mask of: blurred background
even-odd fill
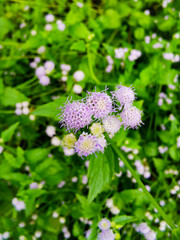
[[[171,231],[142,193],[135,181],[120,160],[119,173],[114,173],[111,183],[107,184],[102,191],[91,204],[87,201],[88,189],[88,181],[87,174],[89,163],[88,159],[81,160],[72,150],[63,147],[62,140],[66,132],[58,122],[59,107],[65,102],[68,96],[75,100],[85,97],[87,91],[102,91],[107,85],[109,91],[114,91],[117,85],[133,86],[137,95],[135,106],[143,111],[142,120],[145,124],[137,130],[120,130],[113,139],[134,168],[140,176],[147,188],[177,225],[179,224],[180,184],[179,168],[180,164],[180,92],[179,77],[180,55],[180,2],[176,0],[126,0],[73,1],[67,0],[0,0],[0,187],[0,239],[24,240],[35,239],[51,240],[62,239],[95,240],[99,231],[97,224],[104,216],[114,223],[112,227],[117,239],[171,239]],[[144,233],[149,231],[149,236]]]

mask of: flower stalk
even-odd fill
[[[136,181],[139,185],[149,200],[154,206],[157,210],[158,212],[164,220],[169,226],[172,230],[173,229],[177,228],[173,222],[164,211],[153,197],[148,191],[141,180],[140,179],[136,172],[133,169],[129,163],[118,148],[108,136],[106,134],[106,139],[107,137],[109,144],[110,142],[113,149],[117,154],[119,157],[124,163],[127,168],[131,173],[132,175],[136,180]]]

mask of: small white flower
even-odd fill
[[[51,143],[52,145],[56,146],[60,146],[61,145],[61,141],[58,137],[54,136],[53,138],[52,136]]]
[[[79,70],[75,72],[74,72],[73,76],[76,81],[78,82],[83,80],[85,76],[83,71]]]
[[[45,16],[46,22],[53,22],[54,20],[54,15],[50,14],[48,14]]]
[[[81,93],[83,89],[82,86],[78,85],[80,84],[75,84],[73,87],[73,92],[77,94],[80,94]]]
[[[56,133],[56,131],[55,127],[50,125],[49,127],[48,125],[45,131],[46,133],[49,137],[53,137]]]

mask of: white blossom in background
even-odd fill
[[[68,149],[67,147],[63,147],[63,151],[65,156],[71,156],[75,154],[74,148]]]
[[[34,60],[34,62],[39,63],[41,61],[40,57],[35,57]]]
[[[56,146],[61,146],[62,144],[61,140],[57,137],[55,136],[51,138],[51,145]]]
[[[50,24],[46,24],[45,27],[46,32],[47,31],[51,31],[52,29],[52,25]]]
[[[58,212],[54,211],[52,215],[53,218],[58,218],[59,216]]]
[[[25,24],[27,23],[23,22],[19,25],[19,29],[20,27],[21,29],[25,27],[27,25]]]
[[[40,238],[42,235],[42,231],[36,231],[34,235],[35,235],[36,238]]]
[[[31,62],[30,65],[31,68],[36,68],[37,67],[37,63],[35,62]]]
[[[48,76],[44,75],[42,76],[40,76],[39,79],[39,83],[44,86],[51,84],[50,83],[50,78]]]
[[[151,37],[149,36],[145,36],[145,43],[148,44],[150,43]]]
[[[177,139],[177,148],[180,148],[180,136],[178,136]],[[1,154],[1,150],[0,152]]]
[[[131,49],[130,55],[128,57],[129,61],[134,61],[138,59],[142,54],[141,51],[134,49],[132,51]]]
[[[78,82],[83,80],[85,76],[84,72],[80,70],[79,70],[75,72],[74,72],[73,76],[76,82],[77,81]]]
[[[45,131],[46,133],[49,137],[53,137],[56,133],[56,130],[54,126],[49,125],[49,127],[48,125]]]
[[[4,148],[0,145],[0,155],[2,153]]]
[[[54,15],[52,14],[48,14],[45,16],[46,22],[53,22],[54,20]]]
[[[58,30],[63,31],[65,30],[66,26],[62,21],[63,20],[57,20],[56,22]]]
[[[115,54],[115,58],[120,59],[124,59],[125,58],[125,54],[128,50],[128,48],[119,48],[114,50]]]
[[[83,90],[82,86],[78,84],[75,84],[73,87],[73,92],[77,94],[81,94]]]
[[[34,36],[37,34],[36,30],[31,30],[31,35]]]
[[[113,67],[114,61],[110,55],[108,55],[107,54],[106,59],[109,65],[107,66],[105,71],[108,73],[110,73],[112,71]]]
[[[159,42],[155,43],[152,47],[155,49],[158,49],[163,47],[164,46],[160,43]]]
[[[83,6],[83,3],[81,2],[77,2],[76,5],[80,8],[84,7]]]
[[[43,66],[38,66],[40,67],[36,68],[35,73],[35,74],[39,79],[42,75],[43,76],[46,74],[45,69],[45,67]]]
[[[66,182],[64,180],[60,182],[57,186],[58,188],[62,188],[65,184]]]
[[[19,211],[20,211],[25,209],[25,205],[24,201],[20,201],[16,198],[13,198],[12,203],[12,204],[18,212]]]
[[[82,178],[82,184],[84,184],[84,185],[88,183],[88,180],[87,175],[83,175]]]
[[[10,238],[10,233],[8,232],[4,232],[2,235],[2,239],[6,239]]]
[[[45,73],[47,74],[51,73],[54,69],[55,67],[55,65],[53,61],[47,61],[44,63]]]
[[[46,48],[45,50],[45,46],[42,46],[37,49],[37,53],[41,54],[45,52]]]
[[[61,81],[65,82],[66,80],[67,82],[67,75],[70,70],[71,70],[71,66],[67,64],[62,64],[61,63],[60,68],[62,71],[62,76]]]
[[[146,15],[150,15],[150,10],[148,9],[144,11],[145,16]]]
[[[25,101],[21,103],[16,103],[16,107],[15,112],[16,115],[22,115],[20,114],[28,115],[30,111],[28,107],[29,106],[29,102],[27,101]]]

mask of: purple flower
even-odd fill
[[[77,153],[80,157],[84,156],[88,157],[87,156],[94,153],[98,150],[99,144],[97,142],[97,138],[91,134],[90,134],[83,132],[80,136],[78,140],[75,144],[75,152],[77,152]]]
[[[108,219],[104,218],[98,223],[98,226],[102,231],[110,229],[111,225],[110,221]]]
[[[94,115],[94,118],[101,119],[105,117],[110,113],[113,111],[112,100],[108,94],[104,92],[92,92],[94,93],[89,93],[88,97],[86,102],[88,106],[91,110],[93,115]]]
[[[117,91],[112,92],[113,98],[117,100],[122,106],[126,104],[132,103],[135,99],[135,94],[132,88],[131,87],[119,86],[118,86],[116,90]]]
[[[120,115],[122,119],[122,124],[124,125],[124,129],[129,128],[136,128],[142,124],[144,123],[141,121],[141,117],[142,111],[141,111],[135,107],[130,105],[126,107],[125,107],[123,111],[120,114]]]
[[[102,231],[102,232],[98,234],[98,240],[114,240],[115,238],[115,237],[112,230],[106,230]]]
[[[72,103],[68,101],[62,109],[62,112],[60,117],[61,121],[60,119],[61,126],[65,126],[69,132],[71,129],[75,132],[76,132],[80,129],[83,128],[91,123],[92,119],[92,114],[89,108],[85,103],[77,101],[73,101]]]

